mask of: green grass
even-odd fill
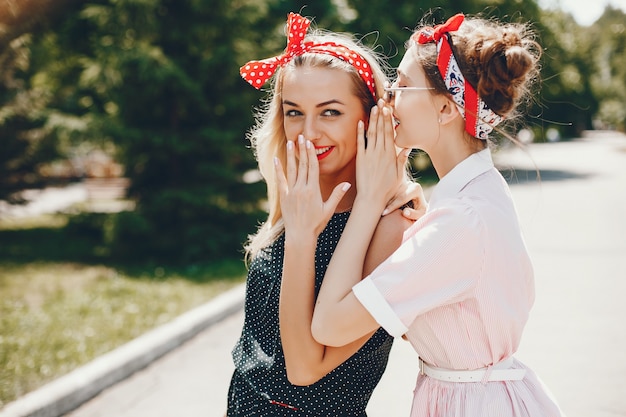
[[[63,228],[65,221],[61,215],[9,223],[0,221],[0,407],[17,398],[72,370],[201,304],[245,279],[245,269],[241,261],[234,260],[211,264],[174,268],[161,265],[108,265],[101,262],[89,237],[78,238],[68,241]]]

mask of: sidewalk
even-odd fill
[[[510,182],[536,272],[536,301],[519,350],[516,357],[531,366],[551,390],[568,417],[609,417],[626,416],[626,356],[623,348],[626,344],[626,332],[622,323],[626,313],[626,304],[623,300],[626,286],[626,137],[609,134],[570,142],[531,145],[529,154],[513,149],[496,154],[495,161],[504,172],[513,167],[515,173]],[[99,387],[103,392],[91,391],[92,400],[84,397],[74,404],[75,410],[64,415],[71,417],[222,417],[225,410],[227,386],[233,369],[230,352],[240,332],[243,316],[239,305],[221,321],[188,331],[179,341],[180,346],[158,358],[149,358],[150,365],[140,370],[140,359],[117,362],[117,367],[127,375],[114,384],[106,384],[75,378],[73,387],[65,384],[67,389],[75,394],[87,386]],[[387,370],[368,407],[370,417],[406,416],[409,412],[413,386],[417,371],[416,356],[405,341],[396,340]],[[41,412],[29,414],[14,405],[40,395],[37,391],[0,410],[0,417],[35,416],[58,416],[67,411],[42,403]],[[241,292],[232,297],[233,305],[241,302]],[[541,170],[542,180],[536,181],[536,167]],[[144,343],[145,355],[155,352]],[[178,321],[169,325],[172,330],[182,323]]]

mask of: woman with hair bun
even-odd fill
[[[524,25],[498,23],[458,14],[440,26],[419,28],[409,39],[408,48],[397,71],[397,81],[386,90],[391,94],[389,106],[382,103],[372,110],[365,143],[365,126],[360,122],[357,158],[357,193],[349,219],[327,269],[315,308],[311,331],[319,344],[341,347],[381,326],[395,337],[404,336],[419,355],[420,373],[417,379],[411,413],[412,417],[555,417],[563,415],[535,374],[514,356],[535,298],[533,269],[507,183],[493,165],[487,137],[497,125],[512,119],[538,75],[538,61],[541,49]],[[381,212],[394,190],[388,184],[395,184],[403,171],[393,145],[424,150],[430,157],[440,180],[433,190],[426,213],[405,233],[401,247],[362,280],[363,259]],[[323,219],[307,218],[309,223],[323,223]]]

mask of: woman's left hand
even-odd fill
[[[357,174],[357,182],[358,188],[357,197],[362,196],[373,203],[378,202],[384,203],[384,209],[380,212],[384,215],[411,202],[413,207],[408,207],[403,210],[403,215],[410,220],[416,220],[425,213],[427,205],[421,186],[407,178],[405,171],[410,149],[401,149],[399,153],[395,141],[395,134],[392,113],[382,100],[372,109],[367,134],[367,140],[365,140],[363,124],[359,122],[358,133]]]
[[[371,109],[366,139],[363,121],[359,122],[357,130],[357,200],[363,200],[372,210],[380,206],[380,214],[395,195],[397,186],[403,179],[404,174],[402,161],[406,161],[406,156],[398,156],[394,140],[393,122],[391,112],[380,99],[378,104]],[[408,151],[403,149],[402,153]]]

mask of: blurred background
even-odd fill
[[[407,37],[427,12],[427,22],[439,23],[459,11],[514,22],[529,22],[545,50],[542,59],[542,80],[528,109],[528,116],[510,132],[524,142],[555,142],[577,138],[586,130],[625,130],[626,121],[626,3],[535,0],[410,0],[321,0],[313,2],[274,0],[0,0],[0,406],[202,302],[245,279],[242,244],[264,218],[265,187],[258,174],[245,132],[253,125],[253,110],[267,95],[254,89],[239,77],[238,68],[249,60],[272,56],[285,49],[284,22],[289,11],[299,11],[321,28],[352,33],[387,57],[391,68],[399,64]],[[415,159],[415,176],[426,182],[433,180],[428,158],[419,154]]]

